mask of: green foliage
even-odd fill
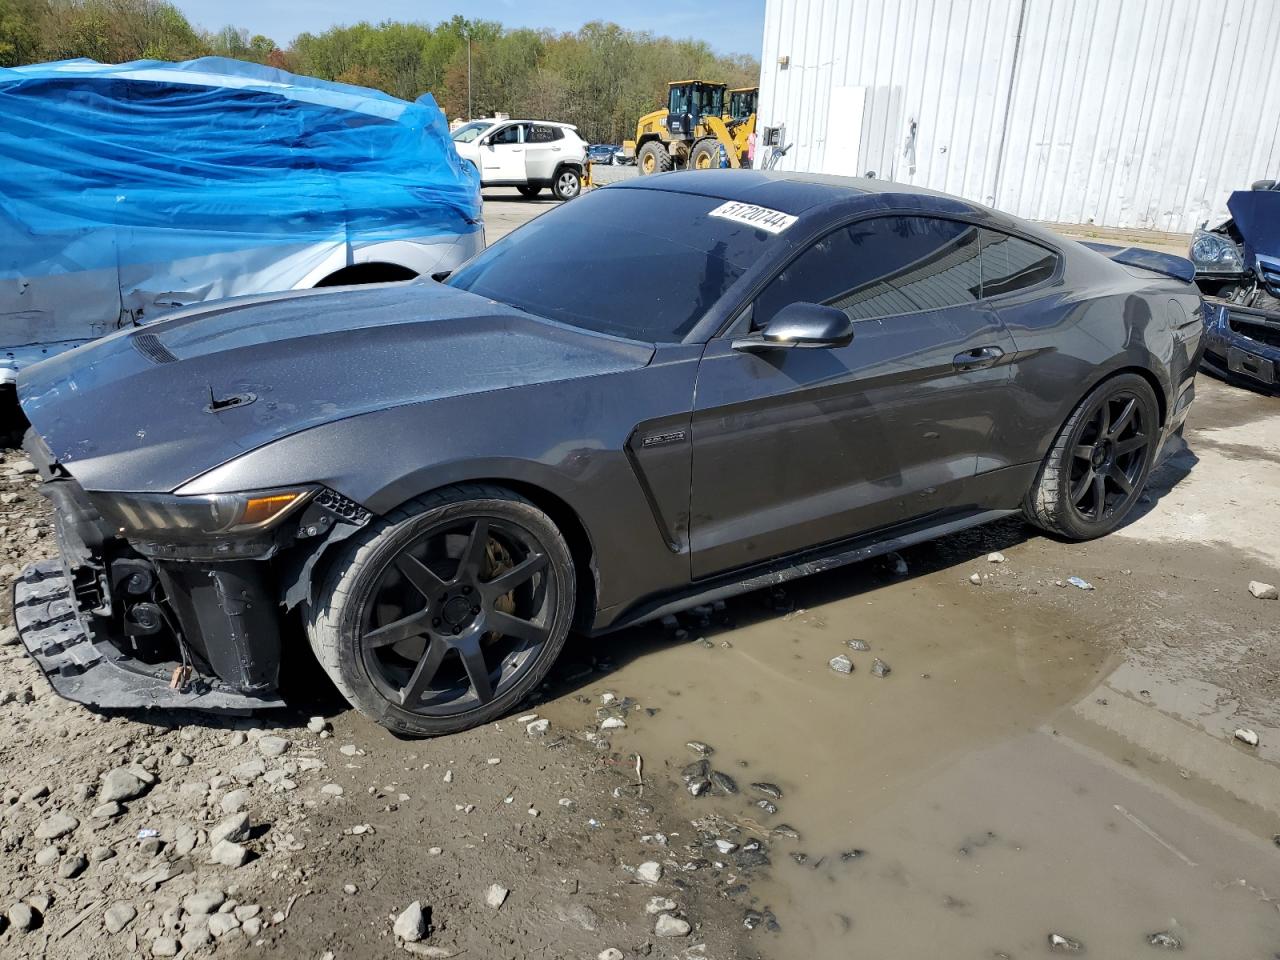
[[[597,20],[571,33],[504,28],[500,23],[456,17],[435,25],[389,21],[375,25],[365,22],[298,36],[289,50],[280,50],[270,38],[230,25],[214,33],[199,32],[172,4],[158,0],[0,0],[0,67],[79,56],[115,63],[142,58],[181,60],[210,54],[248,60],[326,79],[372,87],[411,101],[426,91],[432,93],[450,118],[490,115],[494,112],[575,123],[590,141],[617,142],[634,135],[637,118],[665,103],[667,81],[697,78],[748,86],[756,81],[759,66],[750,56],[718,56],[705,42],[658,37]]]

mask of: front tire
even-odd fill
[[[303,610],[308,635],[317,659],[347,700],[364,715],[398,734],[419,737],[455,733],[494,719],[512,709],[544,678],[567,639],[577,598],[573,561],[565,540],[550,519],[531,502],[507,490],[489,485],[459,485],[417,498],[343,545],[316,592],[318,603]]]
[[[721,151],[719,142],[713,138],[709,138],[698,141],[693,148],[689,157],[689,169],[703,170],[719,168],[721,164]]]
[[[1059,432],[1023,505],[1027,520],[1049,532],[1077,542],[1106,535],[1121,524],[1139,498],[1157,454],[1161,431],[1155,394],[1147,381],[1138,374],[1123,374],[1107,380],[1092,390],[1078,405]]]
[[[527,199],[532,199],[536,197],[540,194],[542,188],[540,186],[526,185],[521,185],[516,187],[520,194]]]

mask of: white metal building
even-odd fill
[[[954,193],[1030,219],[1179,232],[1226,217],[1226,197],[1255,180],[1280,176],[1280,0],[767,0],[758,128],[782,126],[782,142],[793,145],[777,168],[891,179]],[[767,162],[772,150],[762,145],[755,153],[758,166]]]

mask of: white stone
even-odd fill
[[[674,916],[668,913],[664,913],[658,917],[654,931],[656,936],[666,938],[680,937],[687,936],[691,930],[691,925],[685,920]]]
[[[490,886],[486,892],[485,900],[487,905],[492,908],[497,909],[501,907],[509,895],[509,890],[501,885],[495,883]]]
[[[308,730],[313,733],[320,734],[330,729],[330,725],[324,717],[320,716],[314,716],[309,719],[308,724]]]
[[[652,861],[648,861],[639,865],[636,870],[637,877],[642,881],[649,884],[656,884],[662,879],[662,867],[659,863]]]
[[[273,735],[267,735],[259,738],[257,742],[258,751],[266,758],[278,758],[290,749],[291,743],[288,739]]]
[[[676,901],[663,897],[651,897],[646,905],[646,913],[650,915],[655,915],[675,910],[677,906]]]
[[[208,839],[212,847],[224,840],[238,842],[248,839],[250,832],[250,821],[248,813],[240,812],[228,816],[210,830]]]
[[[35,830],[36,839],[49,840],[58,839],[71,833],[79,826],[79,822],[76,818],[64,813],[56,813],[41,822]]]
[[[426,935],[427,927],[425,916],[420,901],[415,900],[395,919],[393,926],[393,933],[401,939],[407,942],[416,942],[420,940]]]
[[[854,666],[851,660],[846,656],[842,654],[833,658],[829,661],[829,665],[832,670],[838,673],[845,674],[850,674],[854,671]]]
[[[244,865],[248,861],[249,855],[248,850],[239,844],[228,840],[224,840],[213,846],[210,855],[211,862],[233,868],[237,868]]]
[[[624,954],[618,948],[610,947],[602,951],[597,956],[597,960],[623,960]]]
[[[1245,728],[1240,728],[1235,730],[1234,735],[1235,738],[1251,747],[1257,747],[1259,743],[1259,737],[1257,733],[1251,729]]]
[[[329,783],[321,787],[321,793],[326,795],[335,797],[343,795],[344,789],[341,785],[334,783]]]
[[[113,905],[104,912],[104,925],[107,931],[112,934],[118,933],[131,923],[137,915],[136,909],[132,904],[121,902]]]
[[[214,887],[206,890],[198,891],[187,896],[182,902],[183,909],[188,915],[201,916],[211,914],[221,906],[226,900],[225,892]]]
[[[981,574],[977,573],[972,573],[969,578],[969,582],[975,585],[980,585],[982,582],[982,578]]]
[[[1248,586],[1249,591],[1254,598],[1266,600],[1276,600],[1280,595],[1276,586],[1258,581],[1251,581]]]
[[[997,551],[988,554],[986,558],[989,563],[1002,563],[1006,562],[1006,558],[1004,554]]]
[[[143,778],[137,775],[137,771],[123,768],[118,768],[110,771],[102,776],[102,785],[99,790],[99,800],[104,803],[110,801],[122,801],[136,798],[146,791],[147,784]]]
[[[246,806],[250,798],[250,792],[246,789],[236,789],[223,795],[220,801],[220,805],[224,813],[230,814],[238,812]]]
[[[625,728],[626,724],[622,718],[616,717],[609,717],[604,719],[600,726],[601,730],[607,730]]]
[[[233,914],[219,913],[209,918],[208,929],[213,938],[221,938],[241,925]]]
[[[541,736],[546,734],[549,728],[549,720],[544,718],[535,720],[526,724],[525,729],[528,736]]]

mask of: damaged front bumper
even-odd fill
[[[240,713],[283,706],[277,691],[282,658],[282,631],[287,611],[306,598],[312,570],[325,550],[366,524],[371,516],[357,504],[323,488],[278,526],[237,540],[171,544],[128,539],[101,516],[92,497],[50,457],[46,446],[31,432],[24,447],[44,479],[40,490],[52,503],[60,557],[29,565],[14,584],[14,614],[19,637],[58,695],[97,708],[175,708]]]
[[[1257,387],[1274,389],[1280,382],[1280,313],[1218,301],[1206,299],[1205,349],[1203,362],[1211,371],[1227,378],[1243,381]]]

